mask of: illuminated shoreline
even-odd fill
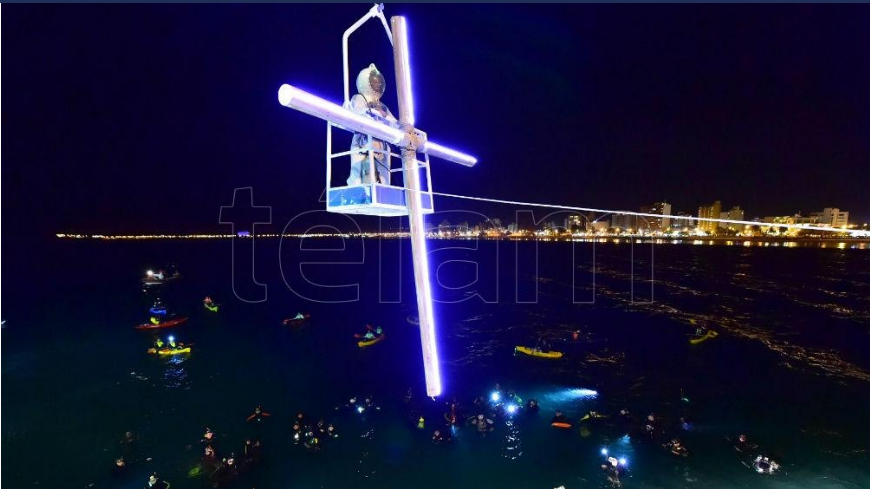
[[[612,243],[665,244],[713,245],[772,247],[795,247],[813,245],[836,248],[870,249],[870,238],[833,236],[829,237],[759,237],[689,236],[682,237],[635,235],[616,235],[598,236],[576,235],[552,236],[517,235],[495,236],[442,236],[437,233],[430,233],[426,238],[437,240],[451,240],[526,241],[549,242]],[[71,234],[59,233],[55,236],[60,239],[74,239],[114,241],[177,240],[208,240],[237,238],[242,239],[251,239],[255,236],[240,236],[233,234],[171,234],[137,235]],[[395,239],[409,239],[409,233],[405,232],[385,233],[363,232],[340,234],[281,234],[271,233],[257,234],[255,238],[290,238],[294,239],[311,238],[327,239],[332,238]]]

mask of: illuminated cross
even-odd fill
[[[405,190],[404,198],[410,227],[415,283],[427,393],[431,398],[440,395],[442,390],[430,280],[423,215],[418,152],[468,166],[473,166],[478,161],[473,157],[437,144],[428,140],[426,134],[414,127],[415,121],[407,36],[405,17],[391,17],[390,22],[396,80],[399,120],[397,128],[363,116],[287,84],[281,86],[278,97],[281,104],[324,120],[331,124],[352,132],[361,133],[397,146],[401,149],[401,156]],[[386,28],[386,21],[382,13],[383,5],[376,5],[345,34],[345,57],[348,34],[370,18],[379,18]],[[347,66],[345,66],[345,78],[347,78]]]

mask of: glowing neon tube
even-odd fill
[[[389,126],[353,112],[340,106],[290,85],[284,84],[279,88],[278,97],[280,104],[334,124],[348,131],[363,133],[392,144],[397,145],[404,139],[405,135],[401,129]],[[478,162],[474,157],[427,140],[418,150],[429,155],[466,166],[472,166]]]

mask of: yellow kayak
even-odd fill
[[[530,356],[543,358],[556,359],[562,358],[563,354],[562,352],[554,351],[545,352],[537,350],[533,348],[522,346],[515,346],[515,352],[523,353]]]
[[[381,334],[381,335],[371,340],[367,340],[361,341],[358,342],[358,347],[362,348],[373,345],[379,342],[384,339],[385,335],[386,334]]]
[[[170,348],[162,348],[159,350],[152,348],[148,350],[148,353],[154,354],[165,355],[172,355],[186,353],[190,353],[191,349],[188,345],[188,347],[178,348],[174,349]]]
[[[710,330],[704,335],[700,337],[696,337],[689,340],[690,344],[694,345],[705,341],[708,339],[716,338],[719,334],[715,331]]]

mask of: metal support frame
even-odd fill
[[[357,205],[352,199],[349,205],[355,209],[345,208],[334,212],[372,214],[366,210],[382,206],[385,215],[408,215],[411,240],[424,369],[428,395],[434,398],[442,393],[433,305],[430,287],[430,274],[426,244],[423,199],[425,195],[431,212],[433,194],[429,156],[434,156],[469,167],[476,165],[476,158],[429,141],[427,135],[414,127],[415,120],[406,24],[404,17],[392,17],[389,27],[383,14],[383,5],[377,4],[343,34],[343,46],[344,104],[339,106],[289,85],[282,85],[278,93],[279,102],[285,106],[327,121],[327,210],[330,210],[331,195],[332,161],[339,157],[350,156],[359,151],[368,151],[368,161],[371,178],[375,178],[373,138],[387,143],[386,148],[388,171],[393,173],[391,144],[400,147],[404,185],[404,206],[378,204],[378,191],[390,187],[376,182],[359,186],[371,193],[372,203]],[[347,44],[350,35],[369,19],[379,18],[393,46],[398,105],[399,128],[376,121],[349,110],[350,87]],[[364,149],[332,153],[332,126],[370,136],[369,146]],[[425,167],[426,189],[422,189],[420,172]],[[417,152],[425,155],[424,162],[417,159]],[[338,198],[353,197],[337,193]],[[355,189],[359,187],[351,186],[342,188]],[[402,190],[392,187],[388,191]]]

